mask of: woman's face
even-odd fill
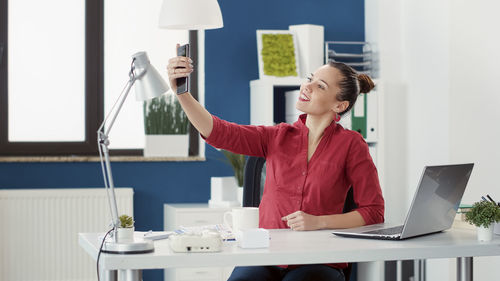
[[[341,102],[336,99],[337,94],[340,92],[339,83],[342,78],[340,71],[335,68],[328,65],[324,65],[308,76],[307,80],[301,85],[299,98],[296,104],[296,108],[301,111],[310,115],[331,115],[332,118],[338,113],[342,112],[348,105],[348,101],[343,101]]]

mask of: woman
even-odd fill
[[[263,197],[259,209],[259,226],[267,229],[288,228],[297,231],[354,227],[383,222],[384,204],[376,170],[369,153],[367,144],[359,133],[345,129],[337,123],[343,114],[351,109],[360,93],[368,93],[374,86],[373,81],[366,75],[357,73],[350,67],[342,63],[330,62],[311,74],[300,88],[300,96],[296,104],[297,109],[305,113],[293,125],[284,123],[273,126],[240,125],[224,121],[212,115],[193,98],[189,92],[178,96],[179,101],[192,124],[196,127],[206,142],[215,147],[232,151],[236,153],[266,158],[266,179]],[[229,280],[319,280],[343,281],[344,277],[341,269],[347,267],[343,264],[287,266],[266,266],[236,267]],[[170,59],[167,69],[172,90],[176,93],[176,79],[187,76],[193,71],[192,60],[183,56]],[[347,192],[352,185],[357,210],[342,214],[342,210]]]

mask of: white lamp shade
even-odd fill
[[[223,27],[223,21],[221,11],[217,0],[163,0],[163,2],[160,13],[159,28],[174,29],[192,30],[213,29]]]
[[[148,57],[146,52],[138,52],[132,56],[134,60],[135,72],[138,76],[138,78],[135,83],[135,88],[136,100],[142,101],[158,97],[164,94],[169,90],[169,87],[156,69],[151,65]]]

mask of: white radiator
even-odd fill
[[[104,232],[109,229],[110,213],[106,192],[104,188],[80,188],[76,189],[46,189],[24,190],[0,190],[0,281],[33,281],[44,280],[51,281],[66,280],[96,280],[96,263],[78,246],[78,232]],[[119,214],[127,214],[133,216],[133,188],[117,188],[115,190]]]

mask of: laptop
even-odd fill
[[[474,164],[472,163],[462,164],[434,166],[426,166],[421,176],[419,184],[415,194],[410,208],[403,225],[390,225],[386,223],[377,224],[347,229],[340,229],[333,231],[333,234],[345,237],[378,239],[399,240],[439,232],[450,228],[453,222],[468,181],[472,172]]]

